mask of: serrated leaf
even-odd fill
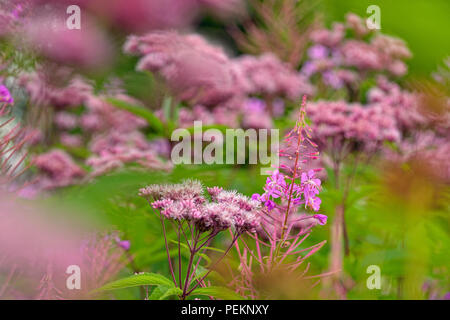
[[[148,300],[159,300],[164,294],[168,289],[168,287],[166,286],[158,286],[154,288],[148,298]]]
[[[208,287],[196,288],[196,289],[192,291],[191,295],[195,295],[210,296],[220,299],[229,300],[243,300],[243,297],[242,297],[233,291],[225,287],[211,286],[212,287]]]
[[[175,287],[172,281],[162,275],[154,273],[145,273],[143,274],[139,274],[128,277],[111,282],[98,289],[94,290],[95,292],[100,291],[106,291],[126,288],[138,286],[149,285],[163,285],[171,287]]]
[[[171,296],[180,296],[183,292],[180,288],[176,287],[172,287],[172,288],[167,289],[162,296],[159,297],[159,300],[163,300]]]

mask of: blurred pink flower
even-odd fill
[[[126,163],[136,163],[148,169],[168,171],[172,168],[171,162],[165,162],[160,159],[155,151],[154,146],[146,140],[143,134],[137,131],[127,132],[118,132],[113,130],[104,134],[96,136],[91,142],[90,149],[95,154],[87,159],[86,164],[94,168],[90,175],[92,177],[102,175],[116,169],[122,168]]]
[[[366,23],[367,22],[357,15],[353,13],[350,13],[346,15],[346,24],[348,28],[352,29],[355,33],[357,37],[362,37],[366,35],[371,32],[371,30],[367,28]]]
[[[409,137],[404,139],[400,142],[395,150],[387,147],[383,149],[385,157],[391,161],[401,163],[405,163],[414,160],[419,160],[424,161],[435,175],[446,182],[450,182],[450,163],[448,156],[450,153],[450,141],[448,136],[440,136],[429,129],[428,131],[416,132]]]
[[[112,130],[122,132],[131,132],[146,127],[148,124],[144,119],[133,114],[127,111],[122,110],[109,104],[106,100],[107,96],[99,96],[89,95],[85,102],[86,108],[89,110],[83,114],[81,120],[81,125],[84,129],[91,130],[98,132],[102,132]],[[129,96],[122,94],[117,94],[112,97],[122,101],[134,104],[138,104],[137,101]]]
[[[383,141],[399,141],[401,137],[401,132],[398,127],[395,118],[391,115],[392,111],[388,106],[381,104],[376,104],[365,106],[355,103],[347,103],[343,101],[320,101],[308,104],[307,111],[312,123],[313,135],[314,140],[319,143],[322,149],[329,151],[328,148],[342,148],[344,141],[359,143],[364,147],[371,148]]]
[[[88,228],[80,221],[60,219],[61,215],[58,209],[32,205],[35,203],[21,201],[10,194],[1,193],[0,199],[0,277],[4,279],[0,285],[0,299],[83,299],[93,298],[90,291],[99,287],[112,279],[124,265],[123,254],[124,250],[116,245],[112,237],[93,237],[86,241],[86,235]],[[69,290],[66,284],[67,278],[71,275],[66,273],[68,266],[79,266],[81,273],[81,290]]]
[[[311,33],[311,39],[315,42],[323,45],[329,47],[334,47],[341,43],[344,38],[345,28],[344,24],[338,23],[334,23],[331,30],[325,29],[320,29],[316,30]]]
[[[267,111],[267,107],[263,100],[255,98],[249,98],[244,102],[245,104],[243,108],[242,117],[243,115],[242,122],[242,127],[244,128],[265,129],[269,129],[273,128],[273,123],[272,118]]]
[[[55,149],[45,153],[41,154],[35,157],[34,161],[34,165],[40,170],[40,174],[37,179],[37,185],[42,189],[46,190],[70,185],[75,183],[86,174],[73,160],[67,153],[61,150]]]
[[[31,101],[36,104],[53,106],[57,108],[74,107],[80,106],[92,93],[92,86],[85,80],[79,76],[70,77],[68,69],[62,68],[46,70],[41,66],[36,72],[21,75],[19,79],[20,85],[24,87],[30,96]],[[61,85],[68,77],[69,79],[67,85]],[[50,76],[46,73],[54,71]],[[54,85],[53,82],[57,82],[58,86]],[[52,79],[53,75],[56,79]]]
[[[64,132],[60,134],[60,141],[62,145],[69,147],[81,147],[82,145],[82,137],[79,135],[75,134],[71,134],[65,133]]]
[[[317,219],[320,225],[325,225],[327,222],[327,218],[329,218],[325,215],[321,214],[316,214],[315,213],[314,218]]]
[[[58,4],[63,3],[67,6],[74,4],[79,5],[84,12],[88,12],[113,26],[118,27],[127,32],[142,33],[153,30],[172,29],[183,29],[189,27],[199,16],[203,11],[209,11],[217,16],[226,18],[232,16],[242,15],[245,11],[244,0],[107,0],[60,0]],[[45,3],[55,5],[54,1],[48,0],[33,0],[38,4]]]
[[[367,71],[376,71],[374,72],[386,71],[395,76],[403,76],[407,71],[407,66],[403,60],[410,58],[411,54],[403,40],[382,34],[377,31],[369,30],[366,28],[364,20],[355,14],[350,13],[346,17],[346,24],[333,24],[332,29],[319,29],[311,33],[311,38],[314,44],[309,50],[309,58],[304,64],[302,68],[302,73],[309,77],[317,73],[321,73],[325,84],[330,86],[335,89],[340,89],[346,84],[352,84],[352,88],[357,87],[359,79],[367,77]],[[346,34],[346,30],[350,30],[350,36]],[[352,73],[342,73],[342,71],[347,71]]]
[[[6,86],[2,84],[0,84],[0,103],[3,103],[14,104],[14,100],[10,92]]]
[[[76,128],[78,123],[78,119],[76,115],[63,111],[59,111],[61,112],[57,112],[54,118],[54,122],[59,129],[70,130]]]
[[[65,17],[65,7],[62,8],[58,7],[48,13],[41,14],[37,13],[32,15],[24,26],[24,33],[27,43],[34,49],[46,57],[59,63],[81,67],[89,69],[97,69],[108,65],[112,58],[112,47],[106,35],[93,21],[86,12],[83,16],[80,29],[67,29]]]
[[[142,56],[137,66],[137,70],[146,70],[160,74],[181,100],[186,100],[193,104],[201,104],[207,106],[213,106],[227,101],[239,91],[238,79],[230,60],[221,48],[210,44],[200,36],[195,34],[184,35],[174,32],[165,31],[163,32],[153,32],[141,37],[133,36],[129,37],[124,47],[126,53]]]
[[[244,89],[246,93],[256,95],[260,94],[271,97],[285,97],[292,100],[296,100],[303,94],[312,94],[314,90],[313,86],[307,82],[307,79],[282,62],[273,54],[268,53],[258,57],[252,56],[243,56],[233,60],[240,72],[240,74],[243,79]]]

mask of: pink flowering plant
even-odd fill
[[[169,285],[170,289],[166,291],[164,295],[172,295],[184,300],[191,296],[205,295],[220,298],[240,298],[235,293],[226,288],[211,286],[207,278],[216,264],[220,262],[227,254],[241,235],[247,232],[255,232],[259,225],[261,207],[260,203],[234,191],[226,191],[219,187],[206,188],[208,197],[204,195],[204,188],[200,182],[195,180],[187,180],[180,184],[166,185],[150,185],[140,190],[139,195],[145,198],[152,209],[159,217],[166,250],[171,280],[169,280],[158,274],[138,274],[130,278],[119,280],[103,287],[102,290],[124,286],[132,282],[141,285],[157,285],[164,284]],[[225,251],[209,247],[217,235],[228,229],[232,234],[232,238]],[[207,257],[204,253],[209,250],[218,250],[223,255],[207,269],[202,266],[202,261]],[[177,238],[173,242],[178,250],[176,256],[171,256],[170,244],[168,238],[166,225],[175,229]],[[188,257],[187,264],[184,258],[184,251],[187,251]]]
[[[327,221],[327,216],[319,212],[321,201],[319,195],[321,188],[321,180],[315,176],[320,168],[307,170],[303,169],[305,164],[311,159],[319,158],[319,153],[310,149],[317,147],[311,139],[311,129],[306,122],[306,97],[304,95],[299,115],[294,128],[284,137],[285,147],[279,153],[282,160],[280,166],[267,178],[263,194],[255,194],[251,197],[262,204],[260,227],[253,233],[247,232],[247,239],[241,238],[242,246],[235,245],[236,251],[240,260],[239,267],[240,272],[232,278],[231,282],[239,293],[249,298],[256,299],[271,297],[271,293],[266,293],[258,287],[255,280],[258,276],[268,277],[285,272],[298,280],[315,278],[321,276],[304,276],[309,266],[302,272],[297,272],[307,258],[319,250],[327,241],[323,241],[313,246],[300,249],[316,225],[325,225]],[[311,210],[313,214],[306,213]]]

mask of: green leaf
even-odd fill
[[[162,109],[163,109],[165,119],[171,119],[171,115],[170,111],[172,103],[172,98],[170,97],[165,97],[163,101]]]
[[[167,278],[159,274],[153,273],[144,273],[142,274],[138,274],[111,282],[98,289],[93,291],[104,291],[120,289],[138,286],[149,285],[163,285],[171,287],[175,287],[174,286],[173,282]]]
[[[196,271],[195,274],[195,275],[192,281],[194,282],[196,280],[201,278],[207,274],[208,271],[209,270],[201,266],[199,266]],[[209,273],[211,274],[214,272]]]
[[[164,126],[160,119],[156,116],[150,111],[140,106],[134,105],[124,101],[114,98],[107,98],[106,101],[116,107],[127,111],[146,120],[152,129],[159,133],[163,133],[164,129]]]
[[[182,242],[180,242],[180,246],[185,249],[189,251],[190,253],[190,250],[187,244],[186,244]],[[169,239],[169,241],[177,245],[177,247],[179,242],[175,240],[171,239]]]
[[[215,251],[221,253],[225,253],[225,250],[219,249],[220,248],[208,247],[203,247],[202,250],[206,250]]]
[[[209,264],[211,263],[211,259],[205,254],[200,252],[196,254],[201,257]]]
[[[191,295],[213,296],[213,297],[226,300],[243,300],[243,297],[242,297],[233,291],[225,287],[211,286],[212,287],[207,287],[197,288],[193,291],[192,291]]]
[[[180,296],[183,292],[180,288],[176,287],[172,287],[172,288],[167,289],[162,296],[159,297],[159,300],[163,300],[171,296]]]
[[[152,291],[149,297],[148,296],[148,300],[159,300],[164,294],[168,289],[168,287],[166,286],[156,286]]]

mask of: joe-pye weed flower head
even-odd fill
[[[214,267],[228,252],[239,237],[246,232],[255,232],[259,225],[262,207],[259,202],[233,191],[226,191],[219,187],[207,188],[207,198],[202,185],[198,180],[187,180],[179,184],[150,185],[140,190],[139,195],[147,199],[152,208],[158,212],[160,217],[168,256],[170,270],[174,284],[182,290],[181,298],[185,299],[199,285],[204,286],[204,280]],[[200,280],[195,283],[193,279],[202,258],[200,254],[203,250],[207,250],[209,245],[220,232],[228,229],[232,234],[232,241],[221,257]],[[165,221],[170,221],[177,231],[178,259],[178,281],[176,277],[176,271],[172,264],[166,233]],[[189,248],[190,256],[187,268],[186,279],[182,280],[182,267],[181,250],[182,242]]]

